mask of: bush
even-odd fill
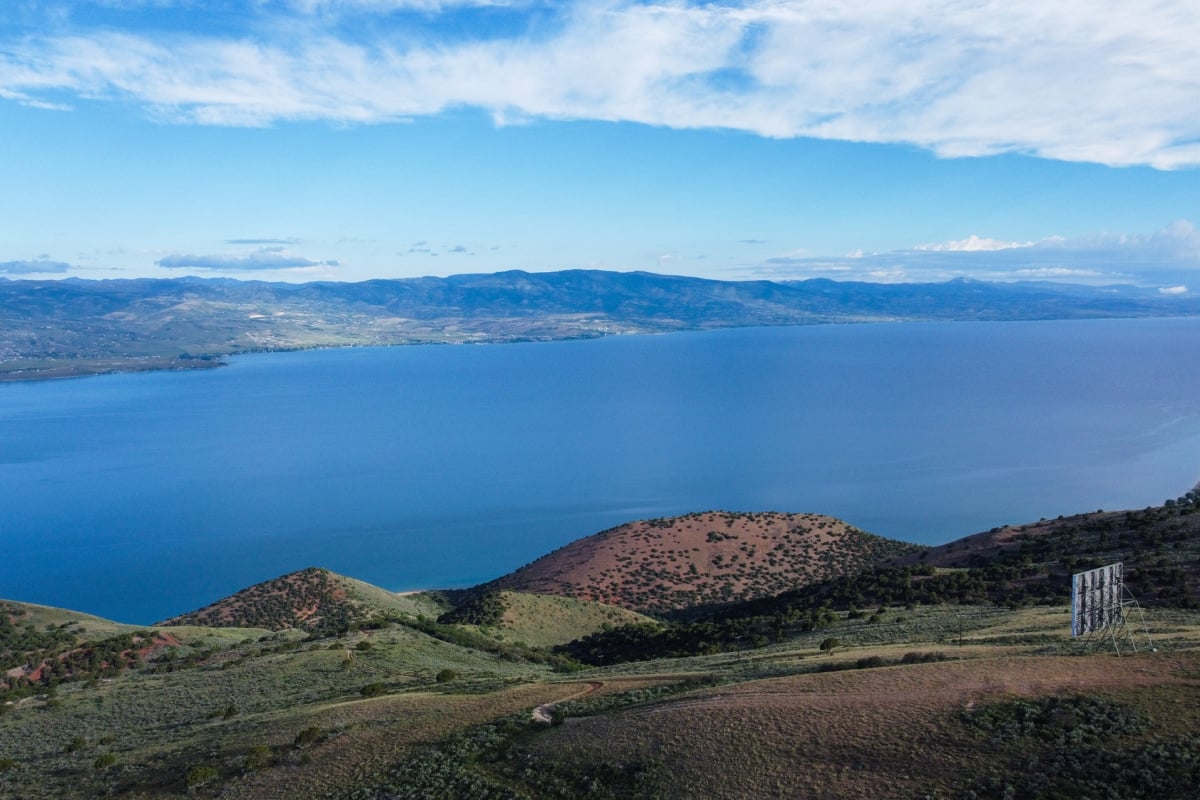
[[[365,651],[370,650],[373,646],[371,642],[367,640],[364,640],[357,643],[356,650],[361,651]]]
[[[206,765],[198,765],[190,768],[185,775],[185,784],[188,790],[191,791],[204,786],[216,780],[218,776],[217,770],[213,767]]]
[[[111,753],[105,753],[96,758],[93,764],[93,768],[97,770],[104,770],[113,766],[117,763],[117,759],[115,755]]]
[[[251,748],[247,753],[244,765],[247,771],[251,771],[264,768],[269,766],[272,753],[270,747],[263,745],[258,745]]]
[[[0,758],[0,773],[13,769],[17,766],[17,762],[11,758],[3,757],[5,758]]]
[[[435,679],[437,683],[445,683],[453,681],[458,678],[458,673],[452,669],[446,668],[441,670],[436,674]]]
[[[293,742],[294,746],[298,748],[303,748],[312,745],[321,739],[321,730],[315,726],[311,726],[298,733]]]
[[[820,642],[819,650],[828,652],[840,646],[841,644],[840,640],[835,637],[827,637]]]
[[[387,686],[381,682],[374,682],[364,686],[360,689],[360,693],[362,696],[367,698],[380,696],[387,693]]]

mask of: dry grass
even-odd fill
[[[964,740],[952,722],[957,712],[1001,698],[1072,692],[1117,692],[1167,704],[1187,697],[1194,707],[1200,696],[1200,653],[1152,654],[1120,659],[1106,654],[1075,658],[1017,656],[785,677],[708,690],[643,708],[604,716],[573,720],[544,737],[536,747],[542,757],[570,762],[620,764],[660,758],[667,797],[776,797],[876,798],[882,796],[921,796],[932,790],[949,791],[980,769],[981,754],[975,742]]]

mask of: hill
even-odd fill
[[[1166,297],[1154,291],[1125,286],[1089,287],[1043,283],[1003,284],[960,279],[938,284],[878,284],[829,281],[721,281],[638,272],[624,273],[594,270],[530,273],[515,270],[502,273],[348,283],[327,282],[293,284],[199,278],[115,280],[0,280],[0,379],[32,379],[125,370],[190,369],[218,366],[222,356],[249,352],[334,346],[543,340],[744,326],[907,320],[1012,320],[1184,315],[1200,313],[1196,298]]]
[[[1051,584],[1060,597],[1069,585],[1070,574],[1117,561],[1125,563],[1125,583],[1143,604],[1200,608],[1200,490],[1193,490],[1182,497],[1146,509],[1111,512],[1097,511],[1021,525],[998,527],[919,552],[891,559],[890,565],[962,569],[1006,566],[1024,573],[1015,583],[1031,595],[1045,592],[1037,587]]]
[[[393,593],[367,583],[320,568],[308,568],[256,584],[198,610],[157,623],[169,633],[187,625],[203,629],[256,628],[272,631],[300,630],[315,636],[343,632],[353,628],[376,628],[385,622],[409,625],[429,635],[466,646],[525,656],[540,648],[549,648],[617,626],[649,622],[648,618],[626,609],[580,600],[507,591],[483,593],[445,592]]]
[[[921,547],[870,535],[831,517],[812,514],[713,512],[626,523],[570,544],[482,587],[478,591],[503,589],[540,594],[552,594],[596,601],[642,612],[659,614],[699,605],[769,596],[820,579],[851,573],[894,556],[919,551]]]
[[[254,585],[198,610],[160,622],[160,626],[256,627],[274,631],[296,628],[307,631],[334,631],[395,613],[436,615],[444,609],[426,595],[399,595],[322,568],[308,568]]]
[[[29,697],[53,689],[61,683],[85,681],[93,684],[100,679],[110,679],[128,670],[142,668],[154,661],[173,667],[190,661],[195,654],[207,648],[269,633],[264,630],[230,629],[217,634],[205,629],[180,628],[169,631],[157,631],[119,623],[75,611],[0,599],[0,704]]]
[[[859,571],[814,581],[783,593],[737,602],[695,606],[666,626],[632,625],[596,633],[558,648],[586,664],[605,664],[761,648],[788,637],[829,627],[840,612],[875,625],[896,617],[895,606],[1005,606],[1015,609],[1031,605],[1051,606],[1069,603],[1072,573],[1123,560],[1125,584],[1144,607],[1200,609],[1200,490],[1141,511],[1095,512],[977,534],[937,548],[901,555]]]

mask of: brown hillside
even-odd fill
[[[1018,780],[1036,760],[1039,746],[1033,736],[1008,733],[1002,740],[981,733],[963,720],[989,707],[1035,697],[1101,697],[1136,710],[1152,721],[1156,735],[1192,734],[1197,722],[1197,656],[1195,652],[1118,659],[1108,655],[1043,658],[1022,656],[793,676],[738,684],[622,712],[570,720],[534,742],[534,754],[548,760],[615,769],[644,763],[649,752],[662,764],[657,796],[667,798],[860,798],[1090,796],[1087,790],[1074,794],[975,793],[970,784],[993,771]],[[1039,752],[1053,774],[1062,746],[1051,743]],[[1122,746],[1120,736],[1104,739],[1106,747]]]
[[[921,548],[868,534],[836,519],[815,514],[735,513],[718,511],[628,523],[574,542],[481,588],[555,594],[602,602],[643,612],[660,613],[702,604],[743,600],[776,594],[806,583],[856,571],[864,567]]]
[[[307,630],[332,629],[371,617],[374,609],[357,597],[350,580],[322,568],[309,568],[257,584],[196,611],[163,621],[159,625],[196,625],[214,627],[252,627],[279,630],[294,628]]]

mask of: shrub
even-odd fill
[[[0,759],[0,773],[13,769],[17,766],[17,762],[11,758],[5,757]]]
[[[441,683],[445,683],[453,681],[458,678],[458,674],[454,669],[444,668],[437,673],[435,677],[436,682]]]
[[[364,686],[360,689],[360,693],[362,696],[367,698],[380,696],[387,692],[387,686],[381,682],[374,682]]]
[[[370,650],[373,646],[371,642],[367,640],[364,640],[357,643],[356,649],[360,651],[365,651]]]
[[[97,770],[104,770],[113,766],[117,763],[117,759],[115,755],[111,753],[106,753],[97,757],[93,763],[93,768]]]
[[[842,644],[839,639],[835,637],[827,637],[820,642],[819,649],[822,651],[831,651]]]
[[[294,740],[294,746],[298,748],[303,748],[311,745],[317,742],[321,737],[321,730],[313,725],[304,729],[298,733]]]
[[[191,791],[204,786],[216,780],[218,776],[217,770],[213,767],[206,765],[198,765],[190,768],[185,775],[185,784],[188,790]]]
[[[264,768],[269,766],[271,757],[271,748],[265,745],[256,745],[249,750],[246,756],[244,765],[246,770],[250,771]]]

